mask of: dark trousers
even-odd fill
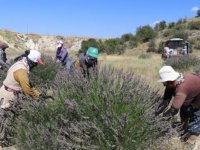
[[[198,109],[193,109],[193,111],[189,111],[187,110],[187,106],[184,106],[186,107],[183,107],[180,109],[180,113],[181,121],[183,124],[183,130],[184,128],[185,132],[190,132],[188,133],[193,134],[197,135],[200,134],[200,110]]]

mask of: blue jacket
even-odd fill
[[[59,60],[62,64],[62,65],[66,66],[67,69],[71,69],[72,65],[73,65],[73,61],[71,57],[70,59],[68,52],[66,48],[62,47],[61,49],[57,49],[56,56],[56,60]]]
[[[58,60],[62,62],[62,63],[66,62],[66,60],[68,56],[68,52],[66,48],[62,47],[61,49],[58,48],[56,52],[56,60]]]

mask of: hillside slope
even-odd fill
[[[63,40],[64,42],[65,47],[67,47],[69,51],[77,51],[79,50],[81,46],[81,41],[89,39],[86,37],[68,37],[60,36],[48,35],[30,34],[24,34],[10,31],[6,30],[0,30],[0,41],[7,43],[9,46],[9,47],[7,52],[12,54],[13,53],[18,53],[22,52],[27,49],[38,49],[43,52],[48,51],[48,52],[52,52],[55,51],[56,46],[56,42],[59,40]]]

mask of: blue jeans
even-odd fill
[[[186,131],[184,132],[188,132],[192,134],[200,134],[200,110],[198,109],[188,109],[188,106],[183,106],[180,110],[180,114],[181,120],[184,126],[183,125],[183,129]]]

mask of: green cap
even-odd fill
[[[99,54],[98,49],[94,47],[89,47],[86,53],[88,55],[93,57],[98,58]]]

